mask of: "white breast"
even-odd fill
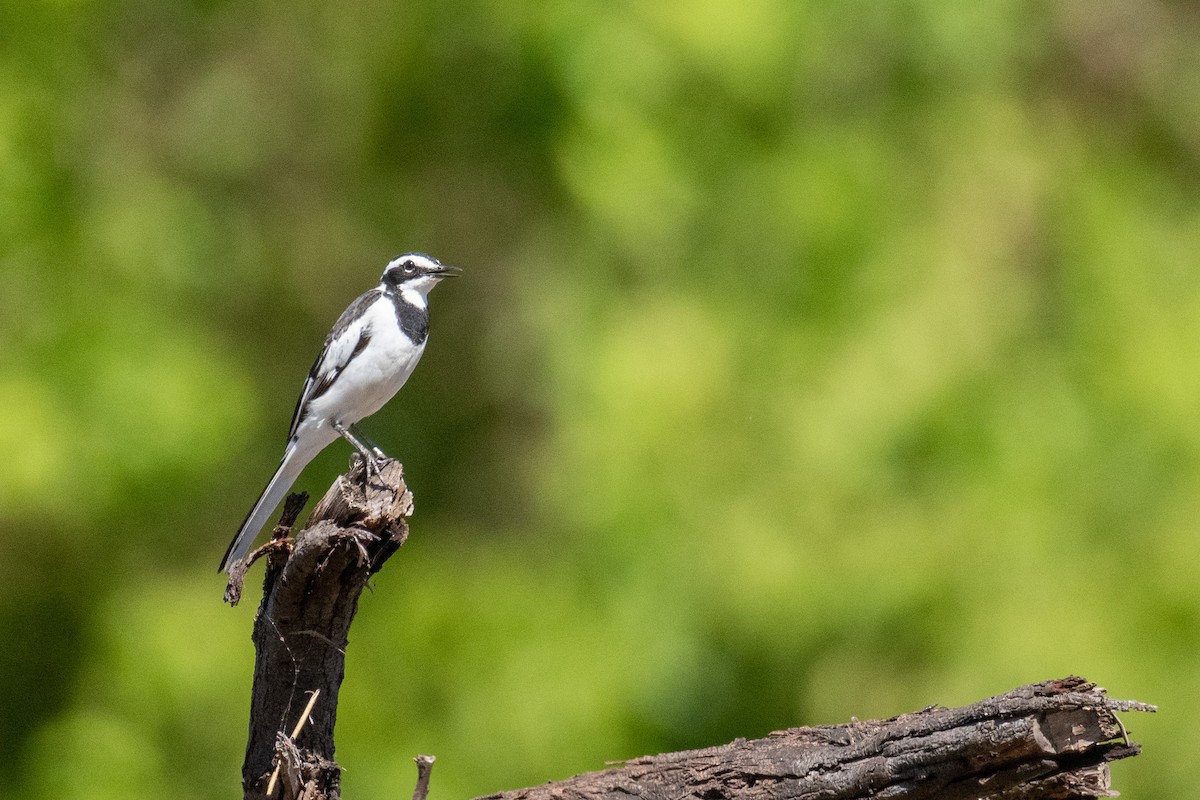
[[[310,404],[315,416],[337,420],[347,425],[353,424],[377,411],[400,390],[414,369],[424,350],[424,342],[416,346],[399,329],[394,308],[390,300],[382,297],[369,307],[359,323],[370,336],[370,342],[350,362],[329,390]]]

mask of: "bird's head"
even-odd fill
[[[438,260],[428,255],[417,253],[409,253],[394,258],[387,266],[381,279],[385,287],[406,292],[416,292],[423,300],[432,288],[443,278],[456,275],[462,272],[460,268],[441,264]]]

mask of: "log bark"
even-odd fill
[[[628,800],[632,797],[762,800],[829,800],[865,798],[1032,800],[1036,798],[1087,798],[1113,796],[1107,762],[1136,755],[1140,747],[1129,741],[1116,711],[1155,711],[1153,705],[1107,698],[1104,690],[1078,677],[1033,684],[958,709],[931,708],[887,720],[785,730],[754,741],[738,740],[722,746],[639,758],[609,769],[539,786],[488,795],[484,800]]]
[[[243,787],[245,800],[262,800],[271,785],[276,799],[336,800],[340,793],[340,769],[333,759],[338,694],[344,675],[345,649],[360,594],[370,578],[406,540],[412,505],[399,462],[388,461],[379,476],[365,482],[361,463],[338,479],[314,509],[306,528],[291,539],[288,534],[303,502],[290,499],[274,537],[231,574],[225,597],[232,605],[238,602],[246,569],[256,558],[267,556],[262,597],[252,635],[256,653],[248,743],[243,766]],[[289,737],[314,693],[317,697],[297,734]]]
[[[705,749],[638,758],[610,768],[535,787],[491,794],[481,800],[674,800],[786,800],[874,798],[1029,800],[1036,798],[1084,798],[1112,796],[1108,762],[1138,754],[1116,713],[1156,710],[1147,704],[1110,699],[1101,688],[1077,677],[1032,684],[958,709],[934,707],[886,720],[794,729]],[[249,558],[267,557],[264,590],[252,636],[256,652],[249,739],[243,769],[244,798],[258,800],[270,796],[276,800],[339,800],[341,771],[334,761],[334,727],[349,629],[366,582],[406,540],[413,505],[398,462],[388,462],[381,476],[365,484],[361,465],[338,479],[314,510],[307,528],[289,537],[304,498],[290,498],[273,540]],[[424,800],[432,758],[422,756],[416,798]],[[238,602],[245,564],[231,576],[225,599]]]

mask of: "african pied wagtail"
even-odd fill
[[[363,458],[367,469],[379,473],[378,459],[387,457],[376,447],[369,449],[354,424],[379,410],[404,385],[424,351],[428,333],[428,293],[442,278],[460,273],[459,267],[445,266],[430,256],[412,253],[397,257],[387,265],[379,285],[356,299],[338,319],[308,375],[294,412],[283,460],[229,546],[219,569],[228,571],[248,553],[257,534],[308,462],[339,436],[345,438]]]

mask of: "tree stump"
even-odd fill
[[[705,749],[643,757],[606,769],[543,785],[488,795],[484,800],[675,800],[786,800],[875,798],[1029,800],[1036,798],[1083,798],[1111,796],[1109,762],[1138,754],[1140,747],[1130,741],[1116,712],[1156,710],[1143,703],[1110,699],[1101,688],[1078,677],[1032,684],[958,709],[933,707],[887,720],[793,729]],[[267,561],[263,595],[252,634],[256,655],[249,737],[243,769],[245,799],[312,800],[339,800],[341,770],[334,761],[334,728],[349,629],[366,582],[406,540],[413,504],[397,461],[385,465],[382,475],[365,484],[361,463],[338,479],[315,508],[306,529],[288,537],[305,497],[291,496],[274,537],[231,574],[225,599],[237,603],[248,563],[264,555]],[[416,799],[425,800],[433,758],[422,756]]]
[[[289,496],[283,518],[272,539],[231,574],[225,597],[232,605],[239,601],[246,568],[261,555],[268,558],[263,593],[252,635],[256,653],[248,743],[242,772],[245,800],[265,798],[270,785],[274,798],[333,799],[339,797],[340,769],[333,760],[338,693],[344,676],[345,649],[359,598],[369,579],[406,540],[413,506],[399,461],[388,461],[379,476],[365,483],[362,463],[338,479],[314,509],[307,527],[291,539],[287,536],[304,500]],[[289,736],[315,692],[316,700],[296,735]]]

